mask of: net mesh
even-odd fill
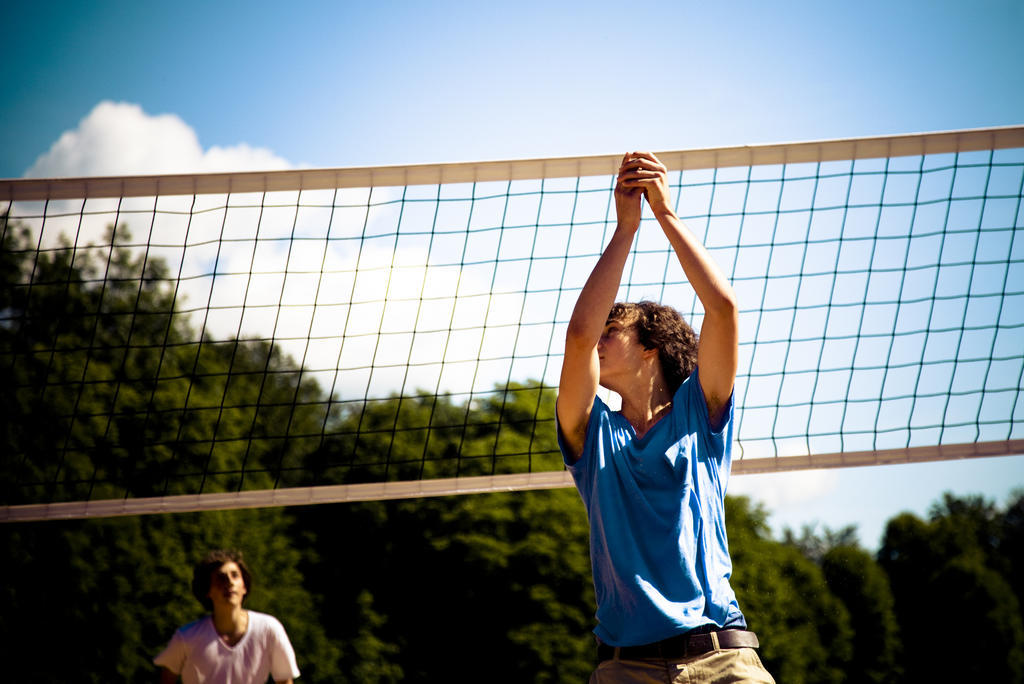
[[[3,181],[0,372],[3,376],[2,514],[6,520],[401,496],[566,484],[555,440],[554,403],[565,327],[579,291],[614,228],[613,183],[617,157],[323,172],[58,181]],[[1021,452],[1024,447],[1024,359],[1024,128],[986,132],[983,144],[964,145],[967,135],[916,135],[910,153],[877,154],[900,146],[893,139],[775,146],[762,164],[747,149],[665,153],[677,212],[730,276],[741,306],[734,471],[747,472]],[[702,312],[657,224],[646,216],[623,277],[620,299],[654,299],[675,305],[699,330]]]

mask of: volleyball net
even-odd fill
[[[0,181],[0,228],[2,232],[0,520],[12,521],[319,503],[569,486],[555,440],[554,405],[565,327],[580,290],[616,225],[612,192],[621,154],[564,159],[225,174]],[[739,297],[741,328],[733,472],[738,474],[1024,453],[1024,126],[943,133],[657,153],[667,167],[677,212],[727,273]],[[677,307],[699,329],[703,312],[655,221],[646,214],[626,268],[618,298],[659,300]]]

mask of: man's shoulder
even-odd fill
[[[599,395],[595,395],[590,416],[587,425],[587,432],[590,433],[596,430],[600,430],[602,425],[611,429],[621,428],[628,422],[619,413],[611,408]]]
[[[253,628],[263,631],[284,631],[283,625],[277,618],[272,615],[248,609],[250,624]]]
[[[209,628],[212,623],[212,619],[211,615],[205,615],[197,619],[180,627],[177,631],[184,639],[191,639],[202,633]]]
[[[707,403],[700,379],[699,368],[695,368],[676,390],[673,396],[673,411],[677,417],[699,424],[706,424],[713,433],[719,431],[711,429]],[[731,417],[731,408],[733,397],[729,396],[729,411],[727,418]]]

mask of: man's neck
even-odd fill
[[[221,639],[229,646],[233,646],[239,642],[248,629],[249,619],[248,611],[240,606],[233,606],[225,609],[219,609],[215,607],[212,617],[214,626]]]
[[[638,438],[645,434],[670,410],[672,403],[672,397],[663,382],[656,382],[639,392],[620,394],[622,401],[620,412],[631,424]]]

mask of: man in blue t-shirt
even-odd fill
[[[701,243],[680,221],[671,207],[666,168],[650,153],[631,153],[624,156],[614,192],[618,226],[579,296],[568,326],[557,404],[558,440],[590,519],[592,572],[596,591],[600,663],[591,682],[630,682],[657,681],[774,682],[757,657],[757,637],[749,631],[729,583],[732,570],[725,529],[724,500],[731,463],[733,392],[738,356],[738,312],[734,290]],[[650,302],[614,304],[624,265],[639,226],[645,198],[705,310],[699,339],[675,309]],[[621,396],[621,410],[613,412],[596,394],[600,385]]]

